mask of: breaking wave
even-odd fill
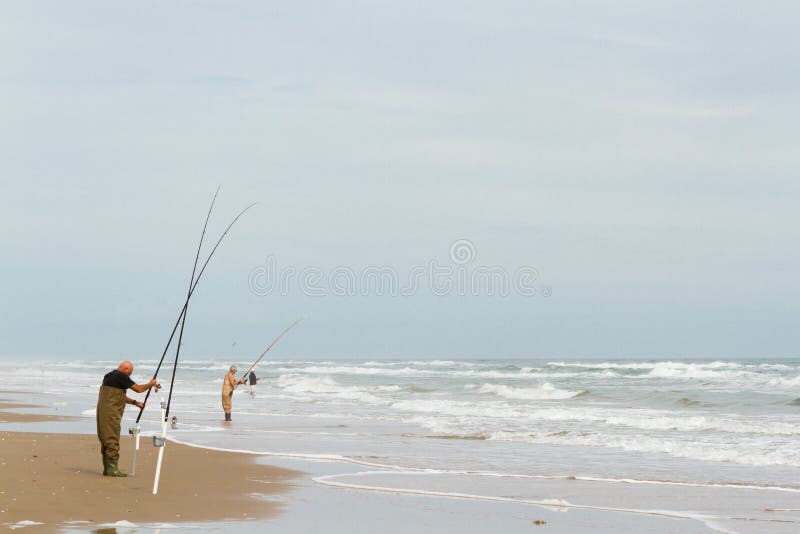
[[[574,398],[588,393],[586,390],[572,391],[560,389],[549,383],[545,383],[538,387],[534,388],[522,388],[499,384],[492,384],[486,383],[479,387],[474,385],[468,385],[466,389],[473,389],[479,393],[484,394],[491,394],[508,399],[523,400],[554,400]]]

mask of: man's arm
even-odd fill
[[[144,384],[135,384],[131,385],[130,389],[137,393],[142,393],[157,385],[156,379],[151,379],[148,383]]]
[[[131,404],[139,408],[143,408],[144,404],[128,397],[127,398],[127,395],[125,400],[126,404]]]

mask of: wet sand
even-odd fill
[[[6,399],[0,399],[0,423],[5,422],[17,423],[24,422],[38,422],[75,420],[75,417],[49,414],[40,414],[12,411],[5,411],[11,409],[17,410],[22,409],[29,409],[33,408],[38,409],[48,407],[43,405],[16,402]],[[0,391],[0,393],[12,393],[8,392]]]

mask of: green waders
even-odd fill
[[[104,475],[111,476],[128,476],[124,473],[120,472],[118,468],[121,421],[125,406],[126,393],[124,389],[101,386],[99,394],[96,412],[97,428],[97,433],[101,446],[101,454],[103,458]]]
[[[232,397],[234,389],[228,382],[226,377],[223,383],[222,395],[221,397],[223,410],[225,415],[225,421],[231,421],[232,403]]]

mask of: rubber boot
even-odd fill
[[[104,476],[108,476],[108,462],[107,458],[103,457],[103,474]]]
[[[113,461],[109,460],[107,464],[107,470],[103,473],[107,476],[118,477],[126,477],[129,476],[125,473],[120,471],[117,466],[117,461]]]
[[[229,413],[225,413],[225,421],[228,422],[232,421],[231,414]]]

